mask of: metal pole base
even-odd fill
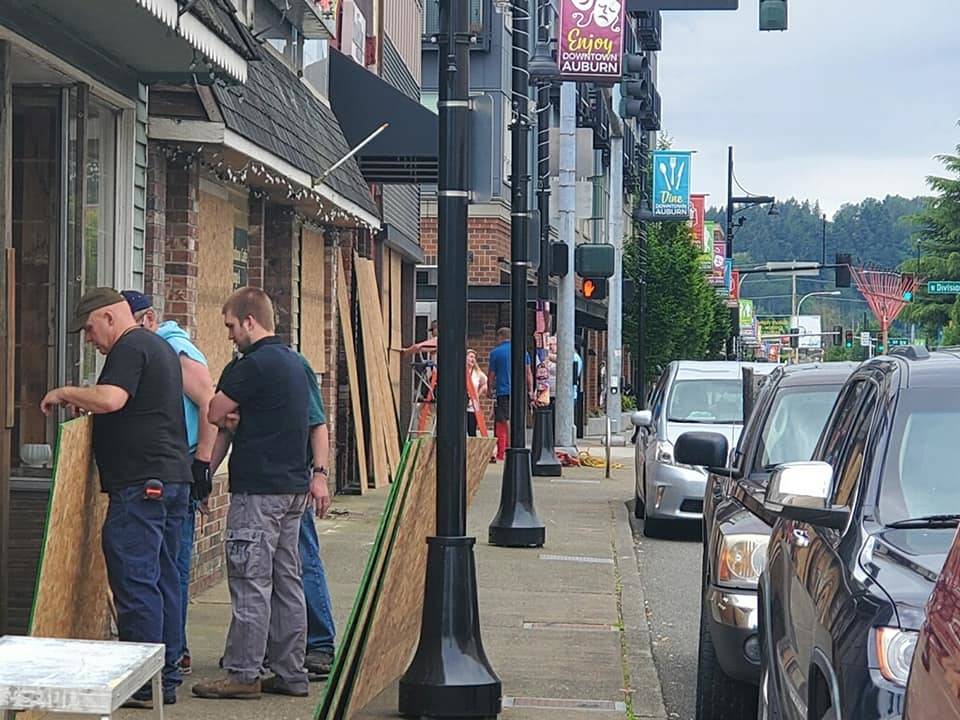
[[[536,514],[533,502],[531,472],[530,451],[525,448],[508,448],[502,482],[500,506],[497,514],[489,527],[489,543],[496,546],[509,547],[543,547],[545,540],[545,527]]]
[[[556,456],[555,449],[554,424],[554,409],[550,406],[534,408],[534,424],[532,444],[532,475],[539,477],[556,477],[562,475],[562,467]]]
[[[415,657],[399,683],[399,713],[404,716],[443,718],[485,718],[498,716],[501,711],[501,683],[486,657],[481,640],[473,537],[429,537],[424,604],[419,644]]]

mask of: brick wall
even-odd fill
[[[249,202],[250,209],[248,225],[248,284],[253,287],[263,288],[264,280],[264,245],[265,203],[263,199],[251,195]]]
[[[336,491],[337,454],[335,445],[338,431],[338,396],[339,366],[338,361],[340,338],[338,327],[337,285],[339,252],[331,240],[325,242],[324,253],[324,289],[323,301],[324,323],[324,350],[326,361],[326,371],[321,378],[321,392],[327,414],[327,421],[331,446],[328,476],[331,494]]]
[[[500,218],[468,218],[468,252],[472,254],[472,258],[468,263],[468,282],[472,285],[499,285],[501,277],[501,258],[510,261],[510,223]],[[422,217],[421,222],[421,243],[425,256],[425,264],[437,264],[437,217]]]
[[[196,336],[197,289],[197,255],[199,204],[199,170],[197,162],[185,168],[181,165],[169,163],[166,170],[164,281],[165,293],[164,316],[167,320],[174,320],[192,336]]]
[[[268,203],[266,207],[263,238],[264,278],[263,288],[272,300],[277,320],[276,334],[287,344],[294,344],[293,332],[295,328],[294,315],[296,310],[294,295],[291,288],[295,267],[294,239],[296,230],[296,219],[285,207]]]
[[[166,184],[167,160],[160,150],[158,144],[151,142],[148,148],[144,275],[144,293],[152,295],[156,310],[162,314],[164,309],[165,281]]]

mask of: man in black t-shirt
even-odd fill
[[[124,297],[113,288],[95,288],[81,297],[70,332],[85,332],[85,339],[107,357],[96,386],[86,387],[65,386],[49,391],[40,406],[48,416],[56,405],[67,405],[93,414],[93,447],[102,490],[109,495],[109,506],[102,534],[102,545],[117,611],[120,641],[166,644],[163,684],[163,704],[176,703],[176,689],[182,681],[176,664],[182,644],[180,614],[179,579],[176,563],[182,524],[187,515],[192,480],[182,400],[182,378],[177,355],[163,339],[138,326]],[[133,704],[143,706],[152,702],[148,685],[133,696]]]
[[[233,614],[222,663],[228,677],[195,685],[192,692],[201,697],[216,699],[257,697],[263,692],[299,696],[308,696],[309,682],[304,667],[307,624],[299,554],[300,524],[310,494],[316,499],[326,498],[326,478],[321,474],[310,476],[308,454],[308,382],[299,356],[274,334],[273,304],[263,290],[247,287],[236,291],[223,306],[224,321],[230,338],[244,355],[226,368],[209,409],[209,421],[229,429],[231,414],[240,414],[233,436],[229,470],[231,501],[227,519],[225,548]],[[224,432],[218,437],[211,459],[211,472],[215,472],[231,440]],[[261,681],[260,670],[264,656],[269,656],[274,676]]]

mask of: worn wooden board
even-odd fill
[[[197,277],[196,281],[197,315],[196,344],[206,357],[212,378],[216,382],[233,356],[233,348],[223,323],[222,305],[234,290],[234,209],[228,198],[201,191],[199,195],[199,231],[200,239],[197,244]],[[186,291],[170,288],[167,295],[167,302],[183,300],[176,295]]]
[[[355,255],[354,260],[360,306],[361,326],[364,342],[364,367],[368,382],[368,409],[372,433],[380,432],[388,470],[387,476],[375,476],[375,487],[381,487],[395,474],[400,455],[398,422],[388,368],[389,361],[384,343],[383,325],[373,262]]]
[[[300,279],[300,351],[306,357],[317,374],[327,373],[325,338],[325,292],[324,281],[326,257],[323,234],[304,228],[301,236]]]
[[[427,556],[427,538],[436,532],[436,478],[437,474],[435,442],[431,441],[422,447],[418,462],[400,511],[396,535],[388,555],[379,592],[373,599],[369,622],[362,635],[362,645],[357,649],[353,675],[341,704],[343,712],[333,717],[349,718],[376,697],[406,670],[418,643],[424,599],[423,595]],[[495,440],[491,438],[467,438],[467,505],[472,501],[494,450]]]
[[[62,424],[59,429],[54,474],[30,628],[31,636],[73,639],[101,640],[109,638],[109,594],[105,564],[101,546],[101,530],[107,511],[107,496],[100,492],[99,481],[93,462],[92,441],[93,419],[87,416]]]
[[[355,352],[353,330],[345,278],[342,266],[339,262],[337,268],[338,277],[336,282],[338,311],[343,339],[342,343],[345,352],[352,413],[352,421],[354,429],[356,446],[360,489],[361,493],[366,492],[368,480],[365,434],[363,420],[357,360]]]
[[[340,639],[331,673],[326,683],[324,694],[314,716],[326,720],[337,717],[337,708],[346,697],[344,693],[350,687],[349,682],[353,675],[354,660],[361,644],[363,630],[366,626],[373,601],[379,592],[384,564],[395,536],[400,511],[412,477],[415,478],[419,463],[432,456],[432,441],[413,440],[407,442],[401,456],[398,477],[391,487],[377,533],[371,549],[349,619]]]

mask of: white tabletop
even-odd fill
[[[43,709],[83,713],[110,713],[162,669],[164,661],[164,645],[56,639],[13,636],[2,636],[0,640],[0,709]]]

